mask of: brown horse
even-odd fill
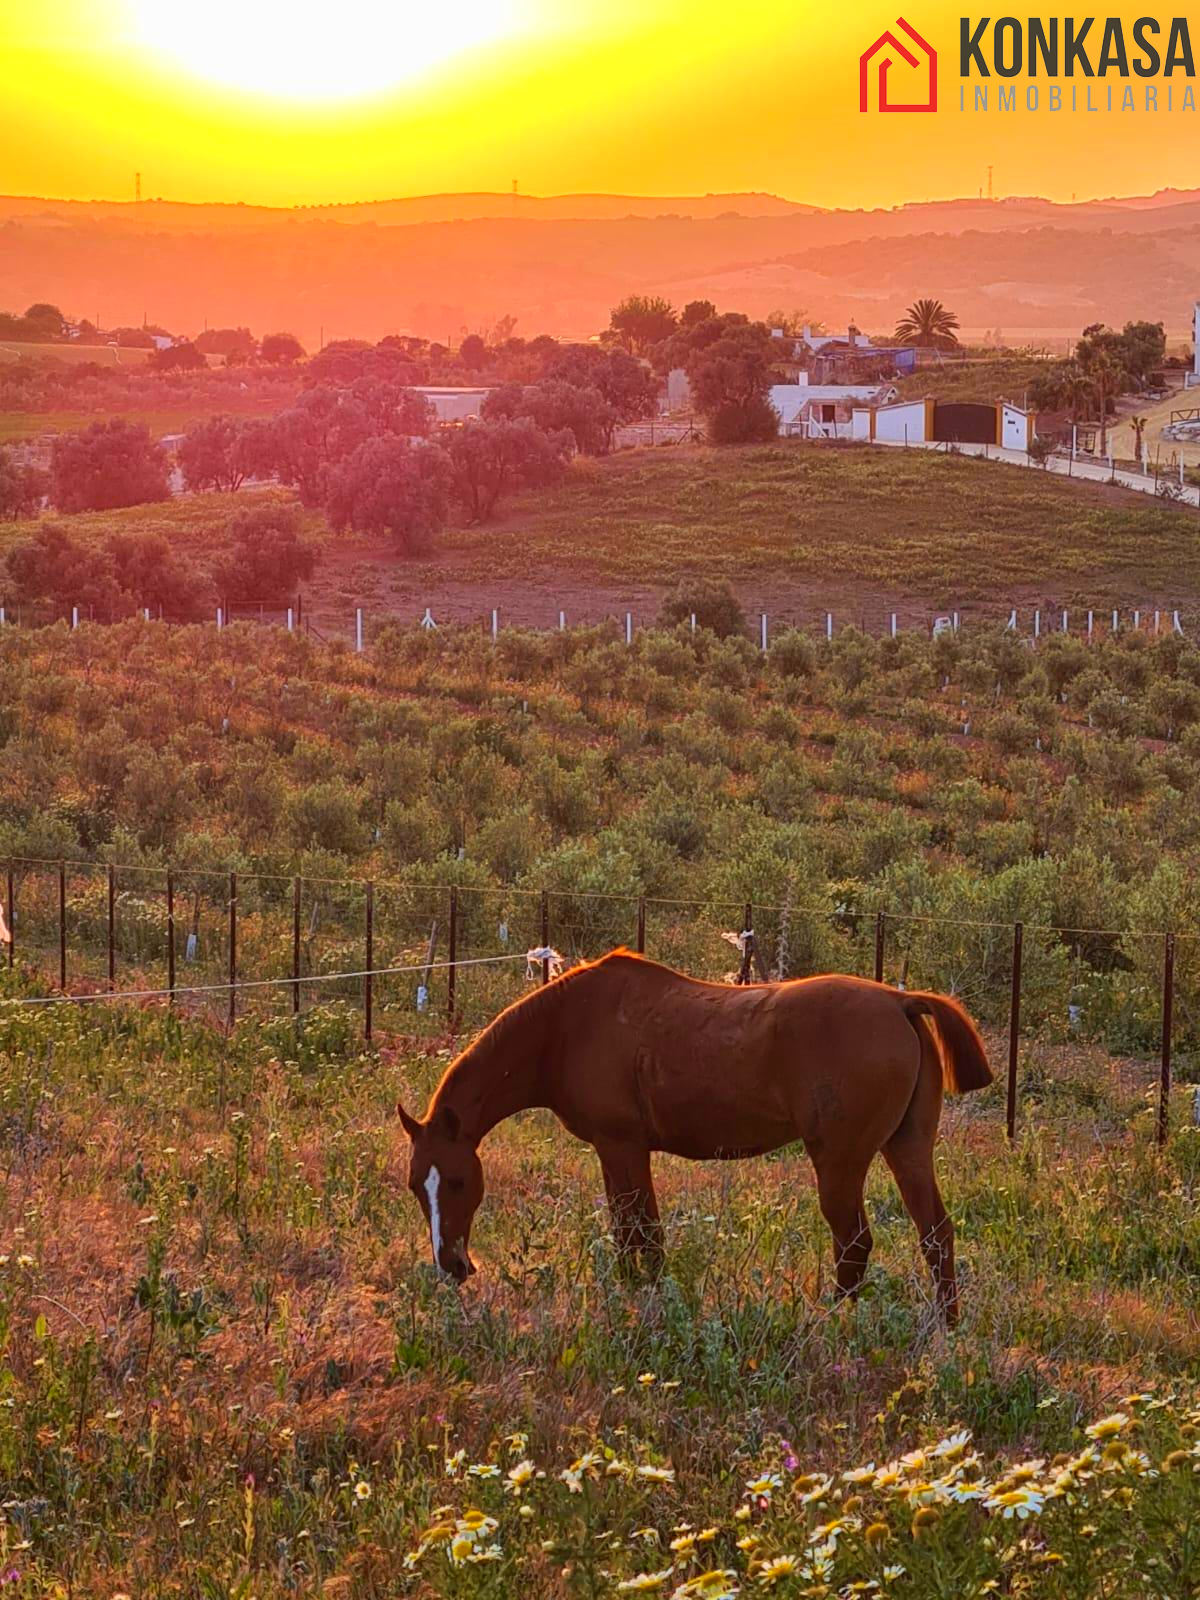
[[[957,1000],[934,993],[906,993],[855,977],[831,976],[742,987],[699,981],[621,950],[575,969],[506,1008],[449,1067],[421,1121],[398,1109],[412,1143],[409,1183],[429,1223],[435,1264],[461,1283],[474,1269],[468,1250],[472,1221],[484,1193],[479,1142],[499,1121],[527,1107],[549,1108],[575,1136],[593,1145],[600,1159],[618,1250],[662,1265],[662,1231],[651,1176],[650,1153],[660,1151],[696,1160],[755,1157],[801,1139],[815,1168],[820,1206],[834,1237],[839,1295],[855,1294],[865,1273],[872,1241],[863,1203],[864,1178],[875,1154],[882,1151],[915,1224],[944,1314],[952,1321],[957,1311],[952,1225],[942,1205],[932,1159],[943,1094],[982,1089],[993,1080],[980,1035]]]

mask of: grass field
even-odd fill
[[[146,364],[154,351],[144,348],[120,348],[104,345],[55,344],[0,340],[0,363],[17,361],[56,362],[63,364],[91,363],[113,367],[138,366]]]
[[[488,1189],[471,1245],[481,1270],[460,1294],[432,1273],[427,1228],[405,1186],[406,1155],[394,1104],[420,1106],[446,1060],[449,1038],[392,1037],[370,1051],[356,1042],[357,1019],[333,1006],[311,1014],[302,1028],[243,1022],[231,1037],[157,1013],[0,1013],[4,1168],[0,1185],[0,1432],[5,1580],[37,1596],[346,1596],[605,1596],[659,1590],[687,1599],[771,1592],[814,1597],[889,1592],[922,1600],[1001,1593],[1070,1600],[1191,1596],[1200,1573],[1196,1306],[1200,1137],[1186,1129],[1157,1156],[1138,1093],[1094,1058],[1033,1052],[1058,1087],[1057,1122],[1006,1148],[994,1093],[951,1106],[939,1165],[948,1205],[958,1224],[964,1322],[948,1337],[933,1314],[910,1226],[885,1173],[869,1185],[875,1261],[858,1307],[832,1304],[828,1242],[803,1154],[709,1167],[658,1160],[670,1265],[659,1284],[626,1283],[616,1270],[595,1158],[542,1112],[501,1125],[483,1147]]]
[[[963,360],[948,360],[942,365],[920,367],[916,373],[898,381],[896,386],[902,399],[933,397],[944,401],[993,403],[999,400],[1008,400],[1017,405],[1024,405],[1027,390],[1036,377],[1044,372],[1048,363],[1044,358],[1016,355],[971,356]]]
[[[567,575],[599,581],[634,578],[667,584],[684,575],[846,583],[896,595],[921,595],[938,605],[1032,589],[1064,600],[1200,592],[1200,551],[1195,514],[1160,508],[1129,492],[1062,481],[1028,469],[927,452],[783,444],[745,449],[673,449],[578,464],[562,488],[517,502],[496,526],[451,532],[442,543],[459,577],[543,578],[559,563]]]

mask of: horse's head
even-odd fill
[[[425,1122],[414,1118],[399,1106],[399,1115],[411,1142],[409,1184],[429,1224],[434,1264],[461,1284],[476,1269],[468,1253],[471,1224],[484,1192],[482,1167],[474,1144],[463,1135],[460,1120],[455,1110],[445,1106],[433,1112]]]

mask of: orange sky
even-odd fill
[[[939,0],[910,0],[902,13],[938,48],[942,59],[942,109],[934,116],[859,114],[857,56],[897,16],[897,0],[840,7],[798,0],[457,0],[419,6],[393,0],[0,0],[0,192],[131,199],[134,170],[142,170],[144,194],[183,200],[240,200],[284,204],[473,189],[507,190],[514,175],[528,194],[583,190],[675,194],[758,189],[824,205],[869,206],[976,193],[994,164],[996,192],[1085,198],[1196,184],[1200,112],[961,113],[958,108],[958,6]],[[1108,8],[1132,23],[1141,7]]]

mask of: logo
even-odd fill
[[[937,108],[937,53],[901,16],[895,25],[911,40],[917,54],[890,30],[886,30],[860,58],[860,112],[869,111],[870,70],[872,62],[882,50],[893,49],[911,68],[919,68],[924,56],[928,73],[928,97],[926,103],[894,104],[888,100],[888,72],[894,64],[893,56],[885,54],[878,64],[878,111],[889,113],[918,113],[935,112]]]

